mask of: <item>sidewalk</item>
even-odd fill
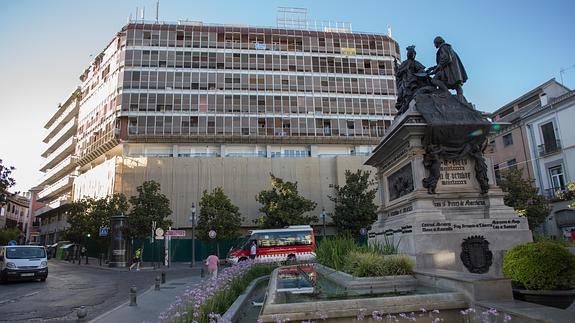
[[[142,271],[153,271],[153,270],[169,272],[169,271],[187,269],[192,271],[199,276],[202,268],[206,269],[203,262],[196,262],[194,268],[190,268],[190,262],[177,262],[171,263],[169,267],[165,266],[162,264],[156,263],[157,267],[154,269],[154,263],[150,262],[142,262],[140,269]],[[115,271],[128,271],[128,267],[109,267],[107,263],[102,262],[102,264],[100,267],[99,259],[95,258],[89,257],[87,266],[85,263],[85,258],[82,259],[81,264],[78,264],[78,260],[71,262],[65,261],[67,260],[50,259],[49,262],[54,262],[65,263],[76,266],[81,267],[87,267],[104,270]]]
[[[183,294],[185,290],[201,280],[198,274],[193,276],[166,282],[166,284],[162,284],[159,291],[154,290],[154,286],[147,290],[137,296],[137,306],[129,306],[129,301],[95,318],[88,322],[97,323],[103,323],[116,322],[127,323],[156,322],[160,314],[168,308],[172,303],[176,301],[176,297]]]

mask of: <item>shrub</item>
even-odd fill
[[[569,289],[575,287],[575,255],[571,254],[567,249],[554,242],[544,241],[517,245],[508,251],[504,257],[503,262],[503,273],[505,277],[509,278],[519,287],[523,287],[528,289],[539,290]]]
[[[405,275],[409,275],[413,273],[413,263],[409,257],[401,255],[386,256],[370,252],[352,251],[346,257],[343,271],[357,277],[369,277],[384,276]]]
[[[414,265],[412,260],[408,256],[402,255],[390,255],[385,257],[385,261],[383,263],[381,275],[383,276],[404,275],[409,275],[413,274],[413,269]]]
[[[370,253],[376,255],[389,255],[398,253],[398,243],[394,244],[393,239],[389,240],[386,238],[384,242],[377,242],[367,245],[360,245],[354,238],[347,236],[336,236],[338,237],[323,239],[316,250],[316,258],[319,263],[337,270],[343,270],[344,266],[347,262],[347,257],[349,253],[353,252]]]
[[[352,239],[348,237],[338,237],[334,238],[323,239],[316,250],[316,258],[319,263],[328,267],[330,267],[336,270],[342,270],[345,263],[345,259],[348,253],[360,249],[359,245]]]

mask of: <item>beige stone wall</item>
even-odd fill
[[[345,169],[354,171],[359,168],[370,170],[375,177],[374,168],[363,165],[368,156],[347,156],[324,158],[315,157],[299,158],[193,158],[180,157],[176,158],[128,157],[118,157],[116,168],[115,192],[122,192],[128,196],[136,195],[136,187],[146,180],[154,180],[160,183],[162,191],[171,201],[172,217],[175,227],[189,227],[190,205],[194,202],[198,204],[203,190],[211,190],[216,187],[221,186],[234,204],[238,206],[245,219],[243,226],[253,226],[253,220],[258,217],[260,204],[255,200],[255,196],[262,190],[271,188],[269,173],[289,181],[297,181],[300,194],[318,203],[314,212],[319,216],[323,206],[329,214],[333,211],[333,203],[326,197],[333,193],[333,185],[345,185]],[[378,197],[376,193],[376,204],[380,205]]]

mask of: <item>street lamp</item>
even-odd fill
[[[86,255],[85,253],[86,258],[85,262],[86,266],[88,264],[88,260],[87,245],[89,240],[91,236],[91,234],[89,233],[87,234],[86,247]]]
[[[325,208],[322,208],[321,214],[323,222],[323,236],[324,240],[326,236],[326,222],[325,217],[326,215]]]
[[[192,257],[190,267],[194,267],[195,255],[195,218],[196,210],[195,203],[192,203],[191,210],[191,214],[189,219],[191,223],[192,229]]]

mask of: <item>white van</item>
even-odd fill
[[[44,246],[22,245],[15,245],[13,246],[0,246],[0,281],[31,279],[33,280],[38,279],[45,281],[48,275],[48,264],[47,255]]]

